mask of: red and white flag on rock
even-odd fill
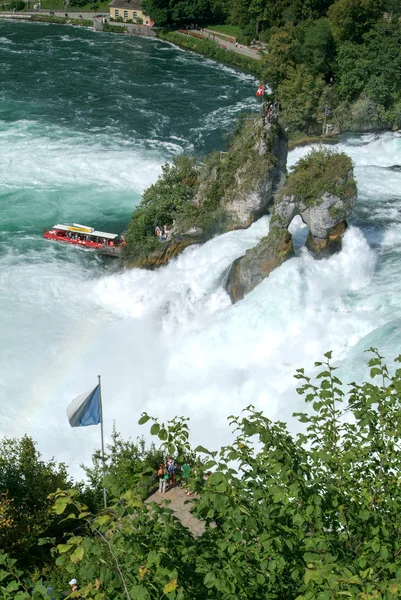
[[[264,92],[264,85],[261,85],[258,89],[256,93],[256,96],[263,96]]]

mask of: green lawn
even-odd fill
[[[240,27],[232,25],[222,24],[224,25],[213,25],[206,27],[209,29],[213,31],[219,32],[230,36],[235,37],[239,36],[241,34],[241,30]]]
[[[92,2],[80,7],[74,7],[69,5],[67,8],[67,12],[79,12],[77,13],[86,12],[94,12],[109,13],[109,7],[108,5],[111,0],[107,0],[100,2]],[[48,2],[55,1],[60,1],[58,0],[47,0]]]
[[[63,5],[63,0],[41,0],[41,9],[44,10],[63,10],[64,6]],[[33,6],[34,2],[30,2],[31,6]]]

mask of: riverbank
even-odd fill
[[[91,13],[84,12],[82,13],[76,13],[72,16],[62,11],[41,11],[14,13],[0,12],[0,19],[9,20],[22,21],[37,22],[55,24],[61,24],[76,25],[93,28],[97,20],[101,21],[104,15],[95,12]]]
[[[220,46],[214,41],[200,36],[196,37],[184,34],[177,31],[160,30],[156,36],[160,39],[172,43],[184,49],[191,50],[198,53],[249,72],[259,76],[262,74],[262,62],[259,57],[254,57],[248,56],[240,52],[236,52],[234,48],[224,48]]]

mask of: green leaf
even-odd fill
[[[204,580],[204,585],[209,589],[210,589],[214,586],[216,582],[216,578],[214,573],[212,572],[208,572],[205,577]]]
[[[147,590],[144,586],[140,585],[134,585],[130,590],[130,597],[134,600],[147,600],[149,599],[149,595]]]
[[[152,435],[156,435],[158,434],[160,429],[160,425],[158,423],[154,423],[151,427],[150,430],[150,434]]]
[[[178,586],[178,582],[177,579],[173,579],[164,586],[163,591],[164,594],[167,594],[176,590]]]
[[[378,368],[375,367],[370,370],[370,374],[371,378],[375,378],[377,376],[381,376],[382,374],[382,370]]]
[[[58,515],[63,514],[64,511],[69,503],[69,502],[63,499],[57,499],[53,507],[53,511]]]
[[[196,447],[195,450],[196,453],[201,453],[210,454],[209,450],[208,450],[204,447],[200,445]]]
[[[56,546],[60,554],[66,553],[67,552],[73,548],[73,545],[71,544],[61,544]]]
[[[149,421],[150,417],[145,413],[142,413],[142,415],[138,422],[140,425],[144,424]]]
[[[158,435],[159,439],[163,441],[164,441],[168,438],[167,430],[163,428],[159,431]]]
[[[13,592],[18,590],[19,588],[19,584],[17,581],[13,580],[7,585],[6,590],[6,592]]]

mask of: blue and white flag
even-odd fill
[[[83,426],[96,425],[101,422],[100,384],[98,384],[95,388],[82,394],[73,400],[67,408],[67,416],[70,423],[71,427],[79,427]]]

